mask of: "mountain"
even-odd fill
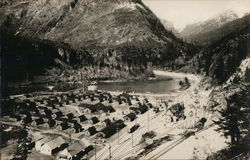
[[[194,43],[200,45],[205,45],[200,47],[200,51],[188,62],[186,66],[179,70],[183,71],[190,71],[194,72],[203,73],[207,76],[212,78],[213,81],[221,84],[227,81],[232,74],[236,72],[242,61],[249,57],[250,49],[249,43],[250,41],[250,14],[245,14],[245,16],[236,19],[226,23],[215,29],[206,32],[206,30],[202,31],[196,35]],[[235,17],[233,16],[225,16],[227,17]],[[247,69],[246,74],[249,73]],[[228,18],[233,19],[235,18]],[[246,77],[247,80],[247,74]]]
[[[201,51],[196,55],[193,58],[190,62],[191,67],[198,69],[198,73],[205,73],[206,76],[211,77],[214,82],[221,84],[227,81],[237,70],[243,60],[250,57],[250,25],[248,25],[243,28],[239,30],[236,30],[228,35],[224,37],[201,49]],[[236,77],[233,81],[240,81]]]
[[[8,74],[8,81],[19,79],[34,79],[34,75],[40,75],[48,72],[49,69],[53,71],[52,77],[66,75],[65,70],[70,70],[67,74],[69,76],[76,72],[86,72],[92,78],[97,78],[101,75],[104,78],[118,78],[122,76],[127,77],[140,75],[150,66],[159,66],[167,68],[173,68],[173,64],[177,64],[175,67],[183,66],[185,61],[192,56],[194,47],[175,37],[171,32],[166,30],[157,17],[139,0],[48,0],[5,0],[0,2],[0,20],[1,38],[3,43],[4,61],[6,62],[5,69]]]
[[[217,40],[221,38],[226,35],[222,32],[222,33],[217,35],[218,31],[221,28],[227,28],[222,26],[226,25],[235,20],[239,18],[238,17],[237,14],[230,10],[229,10],[222,13],[203,22],[200,22],[193,24],[188,25],[182,30],[180,34],[181,36],[182,37],[188,41],[193,42],[200,44],[205,44],[210,43]],[[231,28],[229,27],[228,27],[229,29]]]
[[[160,20],[163,25],[164,26],[166,30],[171,31],[175,36],[179,37],[180,36],[178,31],[177,31],[173,25],[173,23],[167,20],[163,19]]]

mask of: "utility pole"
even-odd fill
[[[70,145],[71,143],[71,132],[69,135]],[[68,153],[70,152],[67,152],[67,159],[69,157]],[[69,144],[67,147],[67,150],[69,150]]]
[[[117,128],[118,140],[118,144],[120,144],[119,137],[119,129],[117,124],[116,128]]]
[[[195,129],[196,118],[197,114],[197,106],[195,104],[195,109],[194,120],[194,124],[193,129]]]
[[[97,149],[96,138],[95,141],[95,160],[97,160],[96,155],[96,147]]]
[[[72,138],[71,132],[69,136],[70,138],[70,142],[71,144]]]
[[[132,149],[134,147],[133,142],[133,131],[131,135],[132,137],[131,136],[132,139]]]
[[[110,160],[111,160],[111,147],[109,142],[109,154]]]
[[[147,128],[148,132],[149,130],[149,111],[151,110],[146,111],[148,112],[147,116],[148,115]]]

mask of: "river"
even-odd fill
[[[128,91],[126,92],[145,93],[150,93],[161,94],[168,93],[172,91],[176,90],[180,88],[179,83],[179,78],[175,78],[168,76],[157,75],[158,76],[154,79],[150,80],[132,81],[128,82],[101,82],[97,84],[97,89],[101,90],[110,91],[114,91],[123,92]]]

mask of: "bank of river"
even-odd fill
[[[102,90],[108,91],[113,93],[128,92],[131,94],[143,95],[147,96],[151,95],[158,96],[166,96],[170,94],[170,96],[175,94],[180,88],[179,81],[185,78],[186,77],[190,80],[191,84],[191,85],[196,84],[200,80],[198,76],[191,74],[182,73],[170,72],[164,71],[154,70],[154,74],[156,75],[156,78],[152,80],[137,81],[125,82],[101,82],[97,85],[97,89]]]

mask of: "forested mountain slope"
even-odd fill
[[[240,30],[236,30],[232,33],[228,35],[208,46],[203,48],[191,61],[190,64],[197,69],[199,73],[204,73],[208,76],[213,78],[211,79],[219,83],[223,83],[224,82],[234,73],[241,63],[241,61],[245,59],[250,56],[250,25]]]
[[[99,71],[106,68],[118,71],[123,71],[127,72],[131,75],[137,75],[144,72],[148,66],[159,66],[172,69],[177,68],[184,65],[184,62],[192,57],[194,47],[175,37],[171,32],[167,31],[156,16],[139,0],[35,0],[6,0],[1,2],[0,9],[0,26],[4,51],[6,56],[5,59],[8,68],[12,68],[13,72],[8,71],[10,75],[29,75],[33,78],[33,73],[37,74],[52,67],[74,68],[76,70],[85,67],[91,68],[95,71]],[[13,63],[18,64],[18,67],[22,68],[21,71],[15,69]],[[114,75],[105,75],[107,77]]]
[[[182,37],[188,41],[201,45],[208,45],[235,31],[236,30],[240,31],[240,30],[244,28],[250,24],[250,15],[248,14],[247,14],[241,18],[237,18],[239,17],[234,13],[230,11],[221,14],[217,16],[206,21],[191,25],[187,25],[185,29],[180,33],[181,37]]]

